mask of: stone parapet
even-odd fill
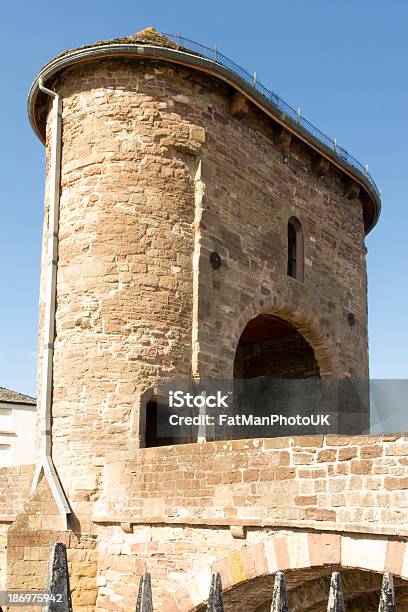
[[[340,531],[408,534],[408,479],[406,475],[408,434],[382,436],[313,436],[246,440],[183,445],[139,450],[129,460],[113,461],[106,465],[104,477],[104,492],[94,507],[94,522],[148,524],[160,523],[194,525],[298,527]]]

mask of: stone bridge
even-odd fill
[[[3,586],[10,588],[44,588],[50,547],[57,540],[67,544],[74,609],[90,610],[131,610],[137,595],[139,576],[144,571],[151,572],[156,609],[170,612],[199,610],[205,605],[211,573],[220,572],[223,581],[226,610],[257,610],[268,605],[274,575],[279,569],[286,573],[292,610],[321,610],[331,572],[341,570],[344,577],[344,593],[351,610],[371,610],[371,602],[377,601],[383,571],[395,574],[398,611],[408,610],[406,583],[408,576],[408,478],[406,474],[408,435],[398,434],[383,436],[319,436],[231,441],[142,449],[129,456],[114,453],[104,468],[103,480],[87,502],[92,511],[89,515],[79,513],[73,516],[73,531],[66,531],[44,480],[29,500],[28,493],[32,472],[31,467],[2,470],[0,501],[3,539]]]

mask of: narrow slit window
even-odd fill
[[[288,222],[287,233],[287,275],[299,281],[303,281],[304,269],[303,240],[303,232],[302,227],[297,218],[291,217]]]

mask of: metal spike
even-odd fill
[[[395,593],[394,588],[393,575],[389,572],[385,572],[383,578],[378,612],[396,612]]]
[[[142,574],[140,581],[139,586],[138,596],[136,606],[136,612],[153,612],[152,592],[151,585],[151,578],[150,573],[146,572]]]
[[[331,578],[329,598],[328,603],[327,612],[345,612],[344,602],[341,579],[340,573],[336,572],[333,572]]]
[[[222,592],[222,586],[221,577],[219,573],[213,573],[207,607],[207,612],[224,612],[224,608]]]
[[[277,572],[275,576],[271,609],[271,612],[288,612],[288,601],[286,585],[285,576],[283,572]]]
[[[62,543],[57,543],[53,545],[50,556],[47,584],[47,593],[50,597],[49,601],[43,607],[43,612],[72,612],[72,608],[67,559],[66,546]]]

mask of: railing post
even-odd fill
[[[136,606],[136,612],[153,612],[152,594],[151,585],[151,578],[150,573],[146,572],[142,574],[139,586],[138,596]]]
[[[283,572],[277,572],[275,576],[271,609],[271,612],[288,612],[288,601],[286,585],[285,577]]]
[[[301,114],[301,110],[302,109],[298,108],[297,113],[297,123],[300,124]]]
[[[214,63],[216,63],[217,59],[217,45],[214,45]]]
[[[213,573],[207,607],[207,612],[224,612],[224,609],[222,593],[222,586],[221,577],[219,573]]]
[[[253,86],[256,87],[257,75],[256,70],[253,74]]]
[[[72,612],[72,608],[67,559],[66,546],[62,543],[55,543],[52,548],[50,558],[47,582],[47,594],[51,597],[43,608],[43,612]]]
[[[381,612],[396,612],[395,595],[393,579],[393,575],[389,572],[385,572],[383,578],[378,611]]]
[[[341,578],[340,573],[336,572],[333,572],[331,578],[329,598],[328,603],[327,612],[345,612],[344,601],[342,589]]]

